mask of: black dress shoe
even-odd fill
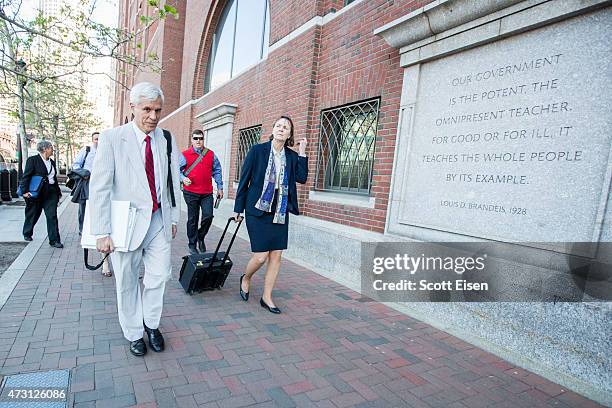
[[[199,254],[199,252],[195,246],[189,246],[189,250],[191,255]]]
[[[27,241],[31,241],[34,239],[30,236],[24,236],[24,240]]]
[[[240,278],[240,295],[243,301],[248,301],[249,297],[249,292],[244,292],[242,288],[242,281],[245,275],[243,274]]]
[[[60,242],[55,242],[53,243],[49,243],[50,246],[57,248],[64,248],[64,245]]]
[[[146,324],[143,324],[149,340],[149,344],[151,348],[154,352],[160,352],[164,350],[164,339],[159,329],[151,329],[146,326]]]
[[[137,340],[130,343],[130,351],[133,355],[138,356],[143,356],[146,354],[147,350],[146,345],[143,339],[142,338]]]
[[[198,240],[198,248],[201,253],[205,253],[206,251],[206,246],[204,240]]]
[[[280,314],[281,312],[281,310],[279,308],[275,307],[271,307],[264,302],[263,298],[261,298],[260,301],[260,305],[265,308],[270,312],[276,314]]]

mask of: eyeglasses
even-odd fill
[[[194,140],[202,140],[205,138],[203,137],[195,137],[195,136],[191,138]]]

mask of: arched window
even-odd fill
[[[245,69],[267,56],[269,39],[269,9],[268,0],[228,0],[213,37],[213,42],[209,62],[209,67],[205,85],[205,92],[215,88],[227,81]]]

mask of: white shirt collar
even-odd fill
[[[133,128],[141,143],[145,141],[146,134],[132,121]],[[152,139],[153,139],[157,128],[154,129],[154,130],[149,133]]]
[[[50,157],[49,159],[45,159],[45,158],[42,153],[39,153],[39,154],[41,158],[44,162],[50,162]]]
[[[275,149],[273,144],[271,144],[271,148],[275,156],[281,156],[281,155],[284,151],[284,146],[278,151]]]

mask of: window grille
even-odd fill
[[[375,99],[321,111],[319,145],[317,161],[316,186],[317,190],[338,191],[366,195],[370,193],[376,136],[378,123],[379,99]]]
[[[243,162],[247,154],[251,147],[259,142],[261,137],[262,129],[262,125],[259,125],[248,128],[242,129],[239,131],[238,146],[238,150],[236,166],[236,171],[234,179],[235,182],[239,182],[240,175]]]

